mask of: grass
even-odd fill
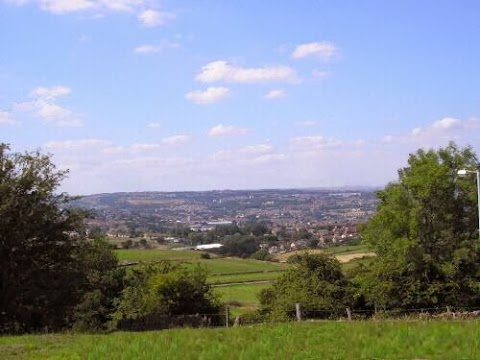
[[[399,321],[369,322],[313,322],[259,325],[225,329],[180,329],[139,333],[127,333],[119,332],[107,335],[57,335],[0,337],[0,351],[3,360],[16,359],[179,359],[185,360],[192,359],[476,359],[480,357],[480,325],[477,321],[423,322],[405,322]]]
[[[347,245],[328,247],[322,250],[326,253],[334,255],[340,254],[344,255],[349,254],[360,253],[369,252],[373,251],[366,245],[361,244],[359,245]]]
[[[221,296],[221,300],[227,304],[229,304],[232,315],[234,316],[243,314],[248,311],[252,311],[258,308],[259,304],[257,296],[261,290],[270,286],[270,284],[239,284],[220,287],[216,287],[215,291]]]
[[[181,251],[148,249],[149,250],[133,249],[115,251],[120,261],[158,262],[164,260],[183,263],[187,266],[194,266],[201,264],[207,268],[211,275],[226,275],[250,273],[257,273],[273,271],[283,271],[289,267],[284,264],[272,262],[261,261],[249,259],[213,257],[210,259],[201,259],[202,252],[186,250]],[[257,275],[257,280],[262,280],[262,277]]]
[[[201,252],[191,251],[180,251],[160,249],[123,249],[121,250],[115,250],[116,255],[120,261],[131,261],[152,262],[165,260],[176,261],[190,261],[196,259],[200,259]]]
[[[208,282],[211,284],[219,284],[240,283],[245,282],[264,281],[268,281],[270,282],[278,278],[285,270],[280,271],[260,272],[245,273],[226,275],[213,275],[208,278]]]

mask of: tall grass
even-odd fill
[[[479,323],[475,321],[427,322],[404,322],[400,321],[382,322],[367,321],[369,322],[320,322],[273,324],[224,329],[180,329],[140,333],[115,333],[108,335],[55,335],[6,337],[0,338],[0,353],[3,359],[186,359],[479,359],[480,355]]]

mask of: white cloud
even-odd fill
[[[279,89],[275,89],[270,91],[265,95],[266,100],[267,99],[271,99],[270,100],[283,98],[286,97],[286,92],[283,90]]]
[[[258,164],[262,164],[285,160],[288,157],[284,154],[263,154],[265,155],[260,155],[256,157],[254,157],[251,161],[254,163]]]
[[[71,89],[65,86],[57,85],[58,86],[47,87],[41,86],[34,89],[30,94],[32,100],[14,104],[14,111],[30,113],[35,116],[41,119],[45,122],[60,127],[79,127],[83,125],[82,121],[79,115],[68,109],[58,104],[57,98],[71,94]]]
[[[463,137],[466,139],[470,138],[472,129],[477,129],[480,125],[480,121],[474,118],[463,120],[451,117],[444,117],[423,128],[419,127],[414,128],[408,133],[393,135],[392,134],[385,136],[382,140],[383,143],[401,143],[405,144],[410,143],[423,147],[428,146],[438,146],[450,140],[461,141]]]
[[[100,139],[81,139],[79,140],[52,141],[46,143],[44,148],[51,149],[70,150],[74,149],[79,150],[103,147],[110,145],[111,143],[108,141]]]
[[[139,21],[146,27],[154,27],[164,25],[169,21],[175,18],[175,14],[168,12],[163,12],[151,9],[149,9],[140,13],[138,16]]]
[[[71,93],[71,89],[65,86],[54,86],[50,87],[38,87],[31,92],[31,96],[35,98],[31,103],[34,114],[42,119],[46,122],[61,127],[77,127],[82,126],[82,122],[77,114],[66,108],[57,104],[57,98],[63,96],[69,95]]]
[[[421,127],[417,127],[415,128],[411,131],[411,135],[416,136],[421,134],[422,130],[422,128]]]
[[[156,129],[161,127],[161,124],[157,122],[151,122],[146,126],[150,128],[154,128]]]
[[[42,10],[58,15],[62,15],[72,13],[92,13],[97,17],[103,17],[105,13],[112,12],[135,13],[142,24],[147,27],[153,27],[163,25],[176,17],[175,13],[145,8],[153,1],[147,0],[7,0],[7,2],[18,6],[22,6],[28,4],[33,4],[37,6]]]
[[[130,146],[130,148],[131,150],[136,152],[143,151],[148,151],[155,150],[161,147],[161,145],[160,144],[152,143],[135,143]]]
[[[36,88],[30,93],[31,97],[37,98],[41,98],[46,100],[49,99],[54,99],[58,97],[68,95],[71,93],[71,89],[65,86],[59,86],[45,87],[41,86]]]
[[[226,98],[230,95],[230,90],[225,87],[210,87],[203,91],[200,90],[189,92],[185,95],[187,99],[197,104],[210,104],[215,103],[222,100]]]
[[[0,124],[12,125],[16,123],[16,121],[15,121],[10,113],[6,111],[0,111]]]
[[[43,10],[58,15],[76,12],[95,11],[100,13],[105,11],[132,12],[144,5],[146,1],[142,0],[9,0],[9,2],[15,5],[20,6],[30,3],[36,4],[38,6]]]
[[[243,68],[232,65],[225,61],[220,60],[218,61],[210,62],[202,68],[200,73],[196,76],[196,80],[207,83],[218,82],[249,83],[264,83],[273,81],[298,82],[298,77],[294,69],[287,66],[277,65],[279,66],[266,66],[258,68]]]
[[[256,145],[252,145],[246,146],[240,149],[239,151],[243,153],[250,154],[262,154],[271,152],[273,150],[273,146],[269,144],[260,144]]]
[[[342,141],[334,138],[328,138],[321,136],[302,136],[298,137],[290,138],[290,144],[295,148],[307,150],[315,150],[325,148],[337,147],[342,145]]]
[[[160,52],[161,50],[160,46],[156,45],[155,45],[143,44],[145,45],[140,45],[134,48],[133,52],[136,54],[140,54],[142,55],[147,54],[151,54]]]
[[[330,42],[323,41],[325,42],[316,42],[301,44],[296,47],[291,56],[295,59],[299,59],[312,56],[317,58],[323,61],[328,61],[339,56],[339,50],[336,45]]]
[[[172,146],[175,146],[183,144],[191,140],[191,137],[188,135],[174,135],[176,136],[167,137],[161,140],[164,145]]]
[[[461,124],[461,121],[458,119],[449,117],[445,117],[433,123],[432,128],[435,129],[442,130],[446,130],[458,128]]]
[[[161,52],[165,50],[166,49],[172,49],[179,48],[180,44],[176,42],[173,42],[168,40],[164,40],[157,44],[143,44],[138,46],[133,49],[134,54],[142,55],[153,54]]]
[[[85,0],[44,0],[39,3],[40,9],[56,14],[63,14],[73,12],[77,12],[81,11],[90,10],[96,7],[95,1]]]
[[[249,130],[246,128],[237,127],[229,125],[218,124],[210,129],[208,133],[208,135],[212,137],[233,136],[243,135],[247,134]]]

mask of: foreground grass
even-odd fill
[[[180,329],[140,333],[124,333],[120,332],[108,335],[55,335],[6,337],[0,338],[0,353],[3,359],[197,359],[419,359],[476,359],[480,357],[480,323],[474,321],[442,322],[371,322],[330,322],[273,324],[225,329]]]

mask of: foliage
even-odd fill
[[[297,255],[294,262],[295,266],[289,270],[276,281],[271,288],[265,289],[260,292],[261,311],[271,314],[272,319],[286,319],[294,316],[295,303],[300,303],[305,311],[323,310],[311,316],[318,317],[330,317],[344,312],[346,307],[350,305],[352,301],[349,282],[345,279],[340,263],[334,258],[325,254],[310,254],[306,253],[302,255]]]
[[[220,304],[211,286],[206,283],[207,275],[205,269],[199,266],[193,269],[172,265],[169,261],[154,265],[146,265],[133,269],[127,274],[126,283],[115,318],[118,320],[126,318],[126,319],[153,314],[173,315],[200,314],[210,314],[219,312]]]
[[[227,235],[222,242],[224,246],[218,250],[220,253],[227,256],[235,256],[244,257],[249,256],[254,253],[259,249],[260,240],[254,236],[248,235],[235,234],[233,235]]]
[[[72,316],[73,328],[84,331],[103,330],[107,329],[111,320],[121,293],[123,289],[123,281],[125,274],[125,270],[119,267],[118,260],[109,243],[100,238],[90,243],[83,244],[77,251],[79,259],[83,265],[85,278],[85,282],[83,285],[83,295]]]
[[[264,261],[268,261],[272,259],[272,257],[269,253],[267,249],[263,248],[258,250],[250,256],[253,259]]]
[[[457,170],[465,168],[473,169],[477,168],[477,159],[471,148],[459,148],[451,142],[447,147],[437,150],[420,150],[410,155],[407,167],[399,170],[399,180],[386,186],[384,190],[378,192],[379,203],[377,213],[363,229],[362,234],[366,243],[373,247],[378,256],[359,268],[355,275],[357,283],[361,286],[361,292],[369,304],[382,308],[420,308],[440,306],[480,306],[480,270],[479,266],[480,256],[478,245],[476,192],[474,179],[464,179],[457,176]]]
[[[76,246],[81,240],[83,214],[67,207],[70,199],[66,194],[56,194],[57,187],[66,174],[63,170],[58,172],[48,156],[37,153],[10,153],[7,145],[0,143],[0,332],[14,332],[31,331],[46,328],[56,330],[66,326],[66,318],[81,295],[82,266],[74,255]]]

